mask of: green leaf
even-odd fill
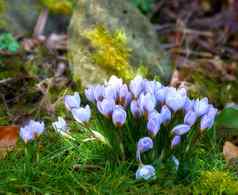
[[[223,135],[223,137],[229,136],[238,135],[238,109],[232,108],[225,108],[218,116],[216,120],[215,126],[218,131]]]
[[[0,49],[5,50],[7,50],[11,52],[16,52],[19,48],[20,46],[14,37],[9,33],[4,33],[0,35]]]

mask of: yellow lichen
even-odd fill
[[[57,13],[68,15],[70,15],[72,12],[73,8],[74,0],[60,0],[62,1],[56,0],[41,0],[41,3],[51,11]]]
[[[85,37],[89,39],[92,45],[95,50],[91,55],[93,60],[94,60],[94,63],[99,65],[104,68],[108,71],[121,77],[127,80],[131,79],[133,76],[133,71],[131,65],[130,67],[129,59],[131,51],[128,47],[126,35],[123,30],[118,30],[112,34],[108,32],[105,28],[101,26],[97,26],[97,27],[89,31],[85,31]]]

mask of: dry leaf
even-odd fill
[[[7,152],[12,150],[15,146],[18,138],[19,132],[19,128],[16,126],[0,126],[0,159],[2,159],[6,156]]]
[[[232,143],[228,141],[226,141],[223,147],[223,153],[224,157],[227,162],[230,162],[231,160],[238,159],[238,147],[236,146]]]

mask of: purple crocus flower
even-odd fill
[[[147,124],[147,128],[149,132],[152,136],[156,136],[160,128],[160,123],[156,118],[152,118],[148,120]]]
[[[132,100],[130,105],[130,109],[132,114],[134,118],[138,118],[142,116],[142,112],[139,105],[137,100]]]
[[[209,108],[209,106],[208,99],[206,98],[204,98],[200,100],[198,99],[196,100],[194,104],[194,110],[198,117],[202,116],[202,115],[206,114]]]
[[[155,178],[155,174],[156,175],[154,167],[151,165],[143,165],[139,167],[136,172],[136,180],[142,180],[140,179],[147,180]]]
[[[91,103],[95,103],[96,100],[94,96],[94,86],[90,85],[92,86],[88,86],[85,90],[85,95],[88,101],[93,102]]]
[[[90,120],[91,114],[91,110],[89,106],[90,105],[86,105],[84,109],[83,107],[77,108],[72,110],[72,114],[75,120],[80,123],[86,123]]]
[[[75,92],[74,95],[67,95],[64,97],[64,101],[65,105],[68,110],[72,110],[74,108],[79,108],[80,106],[80,104],[81,100],[78,92]]]
[[[155,95],[156,93],[162,86],[158,81],[152,80],[154,81],[145,80],[144,83],[144,91],[145,93],[149,93]]]
[[[216,114],[217,114],[217,109],[212,106],[210,106],[210,107],[207,114],[203,115],[201,119],[200,125],[200,129],[203,130],[207,128],[211,128],[213,126]]]
[[[112,86],[108,86],[106,87],[105,88],[105,93],[104,98],[107,99],[111,99],[115,101],[117,100],[119,91],[114,87]]]
[[[113,109],[112,118],[113,124],[118,127],[119,127],[123,126],[126,121],[127,114],[126,113],[122,106],[116,106],[114,110]]]
[[[103,99],[102,101],[98,101],[97,103],[97,107],[100,113],[107,117],[111,117],[113,111],[115,106],[115,103],[113,99]]]
[[[191,127],[189,125],[185,124],[181,124],[176,126],[172,129],[172,133],[174,133],[176,135],[180,135],[180,136],[187,133],[190,129]]]
[[[153,140],[149,137],[144,137],[140,139],[139,140],[137,146],[137,150],[140,154],[141,153],[145,152],[153,148]]]
[[[132,93],[134,97],[135,98],[139,97],[140,93],[143,91],[144,87],[144,80],[142,76],[138,75],[132,80],[131,81],[129,86],[131,93],[132,91]]]
[[[168,106],[175,112],[180,109],[184,107],[187,98],[186,94],[186,90],[183,88],[176,90],[175,88],[171,87],[167,89],[167,92],[165,101]]]
[[[20,128],[20,136],[24,141],[26,143],[29,141],[34,140],[36,136],[38,136],[42,134],[44,130],[45,127],[44,122],[40,122],[32,120],[30,120],[27,125],[24,125],[26,126]]]
[[[105,95],[105,90],[104,86],[100,85],[96,85],[94,89],[94,97],[96,101],[102,101]]]
[[[168,87],[166,87],[162,86],[162,87],[155,91],[155,94],[156,100],[159,102],[157,103],[164,104],[167,92]]]
[[[149,113],[154,110],[154,109],[156,105],[156,101],[155,97],[151,94],[150,93],[146,93],[145,96],[142,92],[139,97],[139,102],[138,100],[140,108],[144,113]]]
[[[173,148],[177,145],[180,144],[181,140],[181,136],[177,135],[175,135],[171,142],[171,148]]]
[[[161,109],[161,115],[160,113],[161,117],[161,121],[164,125],[165,124],[169,121],[171,120],[172,116],[170,109],[165,105],[163,105]]]
[[[194,105],[195,101],[188,98],[187,98],[184,106],[184,110],[186,113],[191,110],[193,110]]]
[[[122,107],[127,107],[127,105],[131,102],[132,98],[132,96],[131,91],[130,93],[126,84],[125,84],[121,86],[119,90],[119,101],[118,101],[120,105],[124,106]]]
[[[197,117],[196,113],[193,111],[191,110],[187,112],[184,118],[184,123],[190,125],[191,126],[195,124]]]

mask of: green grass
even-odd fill
[[[149,182],[141,182],[135,181],[134,174],[137,168],[137,164],[134,160],[129,162],[125,161],[120,163],[110,160],[110,148],[98,141],[93,141],[83,142],[83,140],[89,136],[89,133],[80,127],[79,125],[72,121],[70,125],[72,133],[76,139],[75,141],[63,138],[54,132],[52,128],[48,126],[46,131],[38,140],[27,145],[19,140],[16,149],[8,154],[6,158],[0,161],[0,193],[4,193],[8,192],[20,194],[24,194],[28,192],[46,194],[60,194],[64,193],[89,194],[154,194],[158,193],[163,194],[186,194],[190,193],[199,194],[200,191],[203,194],[219,194],[223,193],[236,194],[238,192],[234,186],[238,184],[235,173],[228,169],[212,136],[214,132],[208,132],[192,155],[194,157],[185,165],[190,168],[182,174],[178,173],[172,168],[170,162],[161,165],[157,173],[157,179]]]

